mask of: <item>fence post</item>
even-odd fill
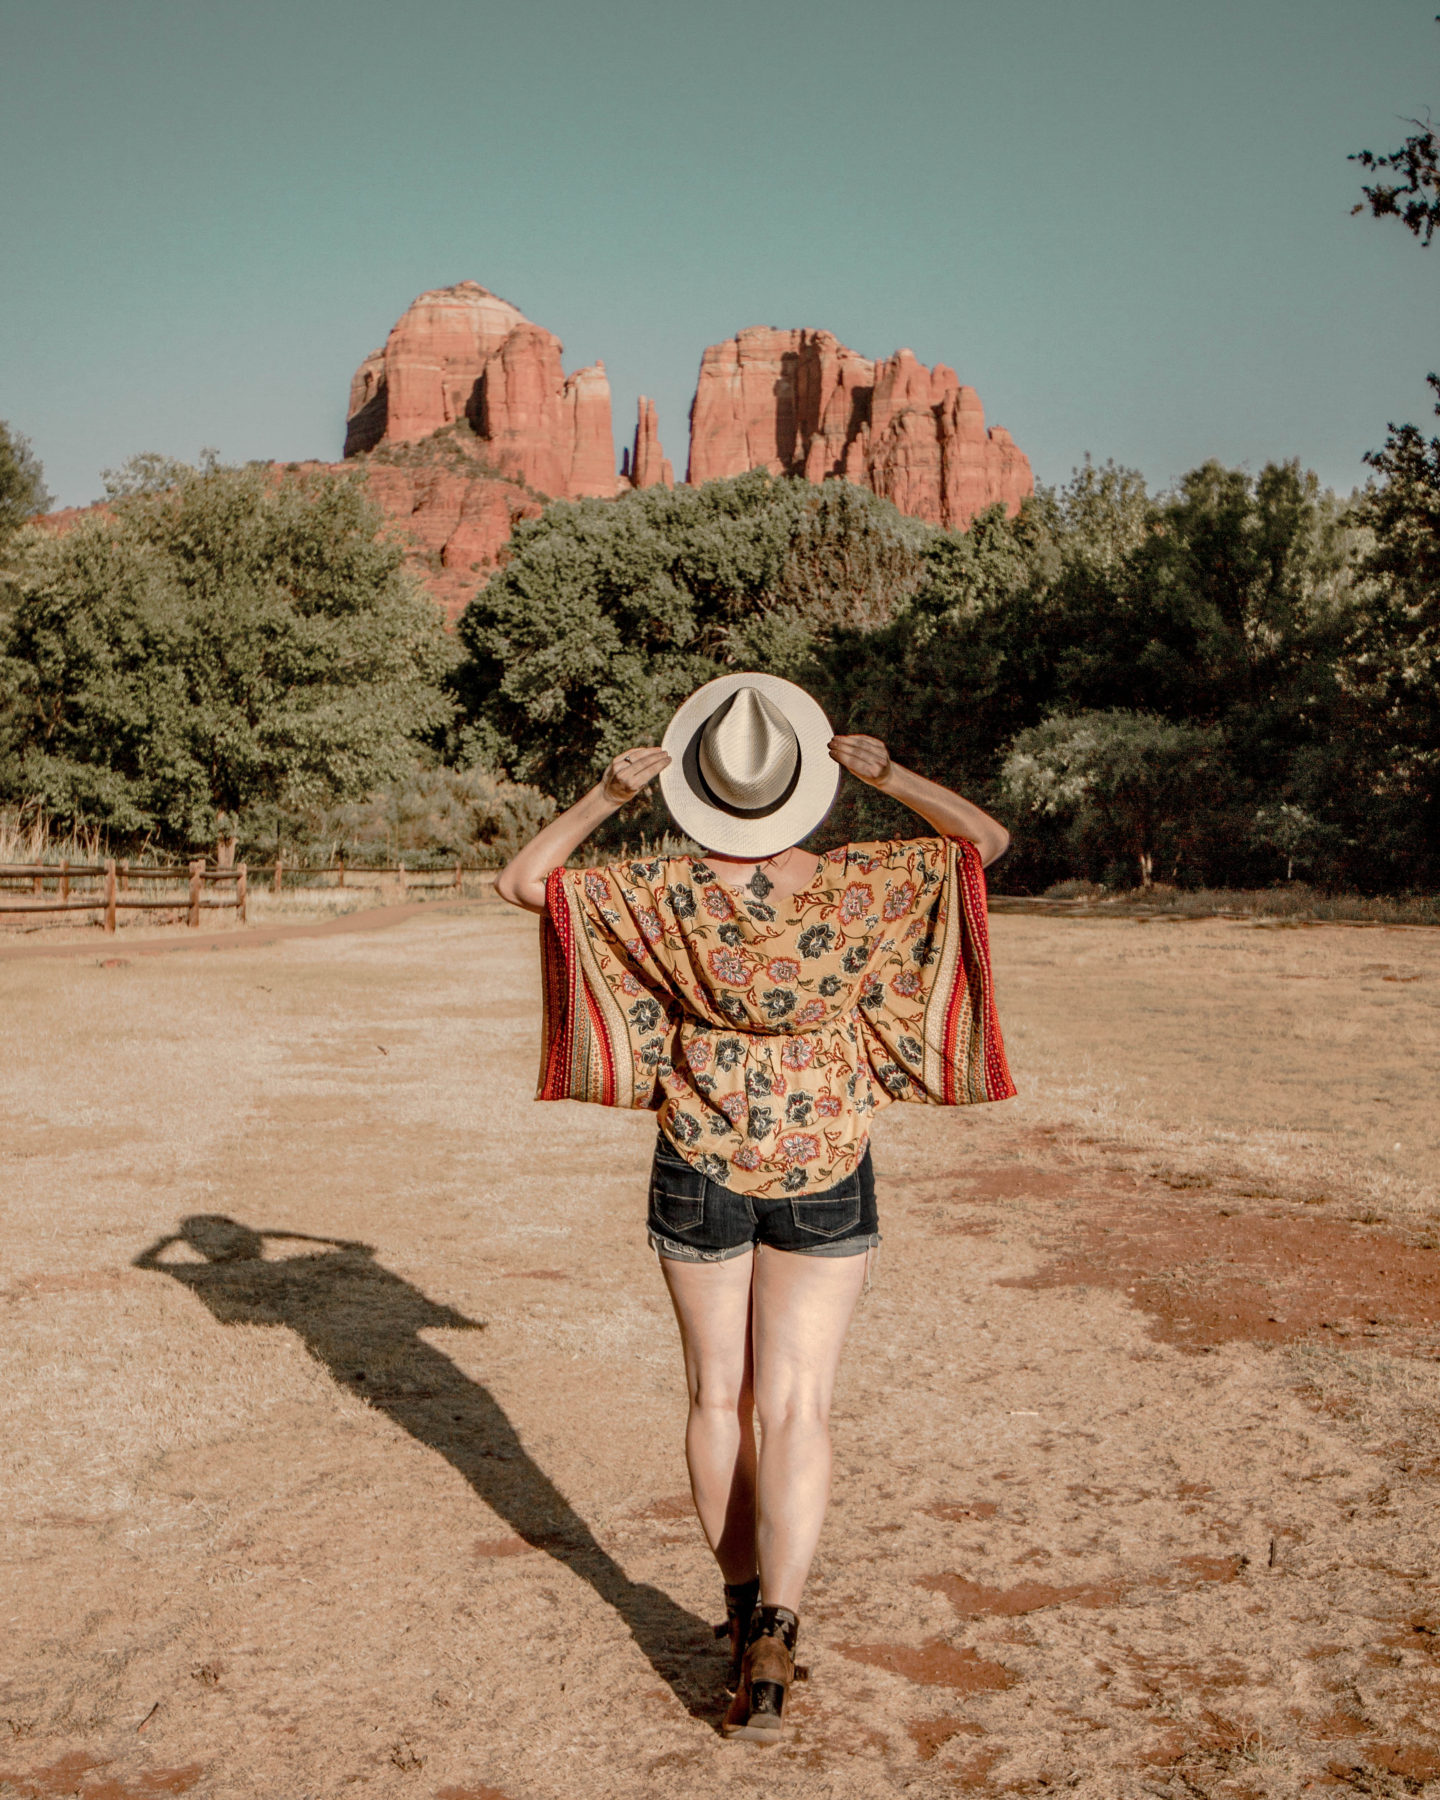
[[[273,892],[278,895],[283,891],[283,855],[277,850],[273,881]]]
[[[116,865],[114,859],[107,859],[105,863],[105,894],[103,927],[106,932],[113,934],[116,930]]]
[[[237,923],[244,925],[247,921],[248,873],[248,865],[243,861],[237,865],[236,890]]]
[[[120,862],[118,866],[119,876],[119,890],[124,893],[129,891],[129,873],[130,867],[128,859]]]
[[[195,860],[190,863],[189,905],[188,922],[189,928],[198,928],[199,924],[201,883],[204,864],[202,860]]]
[[[43,895],[43,871],[34,873],[32,880],[32,890],[34,895],[38,897]]]
[[[68,857],[62,861],[60,868],[60,898],[68,901],[70,894],[69,865]]]
[[[343,850],[338,854],[338,886],[342,888],[345,886],[345,856]]]
[[[398,889],[399,897],[403,899],[407,890],[407,872],[402,860],[398,867]]]
[[[457,892],[461,890],[462,884],[462,862],[457,858],[454,874],[454,885]]]

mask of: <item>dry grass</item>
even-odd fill
[[[1440,1620],[1432,1571],[1440,1406],[1424,1244],[1439,1210],[1432,1074],[1440,1037],[1440,940],[1429,935],[996,917],[995,962],[1020,1100],[967,1114],[892,1107],[876,1127],[885,1255],[849,1345],[836,1412],[836,1493],[802,1628],[812,1669],[787,1746],[763,1756],[718,1740],[717,1580],[683,1500],[682,1399],[673,1326],[641,1228],[649,1119],[531,1103],[538,1004],[533,921],[502,911],[436,911],[391,930],[186,957],[116,953],[0,964],[5,1333],[0,1338],[0,1479],[15,1497],[2,1569],[10,1652],[0,1690],[0,1794],[151,1800],[160,1795],[691,1800],[734,1791],[830,1800],[1068,1791],[1084,1799],[1418,1793],[1440,1778]],[[1265,1340],[1264,1314],[1289,1307],[1295,1270],[1244,1246],[1310,1241],[1332,1246],[1306,1292],[1336,1295],[1324,1327]],[[1205,1345],[1179,1342],[1180,1315],[1213,1320]],[[1364,1281],[1405,1264],[1405,1293]]]
[[[1370,896],[1317,889],[1300,883],[1255,890],[1200,889],[1186,890],[1159,883],[1148,889],[1113,891],[1082,880],[1059,882],[1042,896],[997,896],[1000,910],[1031,910],[1083,916],[1266,919],[1302,924],[1333,923],[1440,926],[1440,895]]]
[[[99,832],[91,827],[68,833],[57,832],[43,813],[32,807],[0,807],[0,864],[19,863],[59,863],[66,860],[77,863],[93,863],[103,855]]]

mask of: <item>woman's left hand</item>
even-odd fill
[[[893,766],[886,745],[879,739],[864,735],[838,735],[829,742],[829,753],[832,758],[860,780],[876,788],[881,788],[889,777]]]

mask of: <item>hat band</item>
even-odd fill
[[[701,741],[709,722],[708,718],[701,722],[686,746],[681,759],[684,777],[693,790],[719,811],[740,820],[761,820],[775,813],[790,800],[799,782],[803,753],[797,743],[794,766],[789,781],[775,800],[759,808],[742,809],[716,795],[706,780],[700,765],[699,753]]]

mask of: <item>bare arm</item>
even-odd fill
[[[884,744],[874,737],[859,735],[834,737],[829,747],[832,758],[861,780],[905,804],[945,836],[965,839],[976,846],[986,867],[1005,853],[1011,838],[1006,828],[984,811],[951,790],[892,761]]]
[[[578,802],[549,823],[507,864],[496,879],[496,893],[501,899],[539,915],[545,911],[547,878],[608,818],[639,793],[671,760],[667,753],[655,747],[639,747],[613,760],[601,781]]]

